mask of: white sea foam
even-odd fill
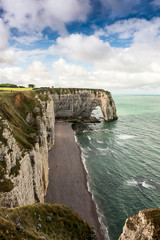
[[[104,142],[102,141],[97,140],[97,142],[101,144],[102,143]]]
[[[126,181],[127,185],[132,186],[137,186],[138,184],[138,182],[137,181],[133,179],[130,179]]]
[[[87,136],[90,142],[91,138],[90,136],[89,136]]]
[[[74,131],[74,138],[76,143],[78,144],[78,140],[76,135]]]
[[[148,188],[153,188],[154,190],[154,186],[150,185],[151,184],[147,184],[144,180],[144,182],[142,182],[142,186],[145,188],[150,189]]]
[[[90,179],[88,170],[86,165],[86,161],[85,157],[86,149],[91,150],[89,147],[85,148],[85,149],[81,147],[80,143],[79,143],[76,135],[74,131],[74,138],[76,143],[78,144],[82,151],[81,152],[81,157],[84,168],[87,174],[87,188],[89,193],[90,191],[92,198],[92,199],[94,202],[96,206],[96,210],[98,215],[98,220],[100,224],[102,232],[104,233],[104,236],[106,240],[110,240],[107,227],[105,225],[103,222],[103,218],[104,218],[103,214],[101,213],[99,208],[95,200],[94,195],[91,190],[90,185]],[[104,150],[103,148],[102,150]]]
[[[121,134],[117,136],[119,137],[118,138],[122,140],[132,139],[136,136],[133,135]]]
[[[97,148],[97,150],[102,151],[106,151],[108,149],[104,148]]]
[[[90,185],[90,179],[88,170],[86,165],[86,161],[85,157],[84,150],[80,145],[79,143],[79,147],[80,146],[82,150],[81,154],[81,158],[86,172],[87,174],[87,188],[89,193],[90,191],[92,198],[92,199],[94,202],[96,206],[96,210],[98,215],[98,220],[100,224],[102,232],[104,233],[104,236],[106,240],[110,240],[107,227],[104,225],[103,220],[104,217],[102,213],[101,213],[99,208],[95,200],[94,195],[91,190]]]
[[[148,189],[150,188],[154,189],[155,187],[150,184],[146,183],[146,181],[137,181],[134,179],[130,179],[126,181],[127,185],[135,187],[133,186],[141,186]]]

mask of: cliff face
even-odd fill
[[[106,121],[111,121],[117,119],[116,109],[115,104],[110,93],[103,90],[96,90],[73,89],[72,91],[67,89],[62,89],[57,95],[56,91],[54,95],[52,95],[55,103],[55,117],[58,119],[89,119],[91,116],[92,111],[94,110],[96,106],[100,106],[104,117],[105,122]]]
[[[127,219],[125,223],[125,225],[123,229],[123,232],[120,237],[119,240],[147,240],[156,240],[160,239],[160,209],[147,209],[149,210],[145,210],[141,211],[136,215]]]
[[[0,129],[1,133],[0,150],[0,205],[3,206],[12,207],[37,202],[43,202],[48,183],[48,152],[54,144],[54,104],[52,99],[47,96],[47,100],[40,100],[39,96],[26,96],[22,94],[17,94],[8,101],[9,97],[3,100],[3,103],[0,107],[1,118]]]

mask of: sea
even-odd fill
[[[117,240],[122,232],[123,227],[127,218],[134,215],[143,209],[156,208],[160,208],[160,96],[136,96],[118,95],[113,97],[117,110],[118,120],[111,122],[104,122],[100,108],[96,108],[92,114],[100,119],[101,123],[91,124],[86,124],[83,130],[76,131],[77,140],[81,147],[82,151],[82,157],[88,176],[88,189],[91,193],[96,204],[100,222],[105,233],[105,239],[113,240]]]

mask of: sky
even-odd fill
[[[33,83],[37,87],[64,87],[87,88],[101,88],[110,91],[114,94],[160,94],[160,0],[57,0],[0,0],[0,83],[11,83],[26,86]]]

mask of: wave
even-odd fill
[[[114,155],[114,151],[108,147],[104,148],[98,148],[96,149],[100,152],[99,155],[104,156],[105,156],[109,153],[112,153],[110,154]]]
[[[117,136],[119,137],[118,138],[122,140],[132,139],[136,137],[133,135],[121,134]]]
[[[105,142],[97,140],[97,143],[101,143],[100,144]]]
[[[127,185],[135,187],[133,186],[137,186],[142,187],[149,189],[151,188],[154,189],[156,188],[152,185],[146,182],[146,180],[140,181],[138,181],[133,178],[126,181],[126,183]]]
[[[77,144],[78,144],[78,140],[76,135],[74,131],[74,139]]]
[[[137,186],[138,184],[138,182],[137,181],[133,179],[130,179],[126,181],[127,185],[132,186]]]
[[[100,224],[102,232],[103,232],[105,239],[110,240],[107,227],[105,225],[103,222],[103,219],[104,217],[99,208],[97,203],[96,202],[94,195],[92,192],[90,185],[90,179],[89,172],[86,165],[85,153],[84,148],[82,148],[80,144],[77,140],[77,138],[75,135],[76,142],[79,146],[81,150],[81,157],[84,168],[87,174],[87,188],[89,193],[91,193],[92,199],[93,200],[95,204],[98,217],[98,220]]]
[[[144,181],[143,183],[142,181],[142,186],[145,188],[150,189],[148,188],[153,188],[154,190],[155,187],[149,184],[148,184]]]
[[[87,136],[89,141],[91,141],[91,137],[89,136]]]
[[[104,148],[97,148],[97,150],[102,151],[106,151],[108,149]]]

